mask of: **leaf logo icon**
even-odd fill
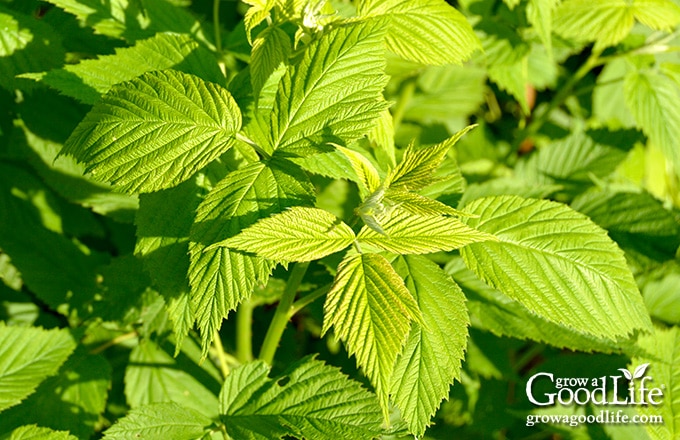
[[[623,373],[626,378],[626,379],[631,380],[633,379],[633,375],[626,369],[620,368],[619,371],[623,372]]]
[[[633,374],[633,378],[641,378],[644,374],[646,370],[649,365],[649,363],[644,363],[646,364],[642,364],[636,368]]]

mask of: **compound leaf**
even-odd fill
[[[234,134],[239,130],[241,123],[240,111],[229,92],[215,84],[206,82],[195,76],[175,71],[151,71],[131,81],[116,85],[98,102],[74,131],[65,144],[63,153],[72,155],[86,164],[86,170],[99,180],[111,182],[121,190],[128,192],[150,192],[174,186],[187,179],[232,146]]]
[[[461,364],[467,342],[469,320],[463,293],[456,283],[433,262],[422,256],[403,256],[392,263],[399,275],[404,278],[407,287],[416,299],[424,320],[427,324],[427,330],[415,322],[411,330],[403,352],[397,359],[391,385],[391,395],[402,416],[407,422],[411,433],[417,436],[422,436],[443,399],[449,395],[449,389],[455,378],[460,380]]]
[[[313,204],[313,188],[306,175],[293,165],[277,161],[265,162],[256,162],[229,174],[213,188],[198,208],[196,219],[190,234],[190,260],[189,277],[192,299],[199,328],[202,332],[204,350],[224,317],[253,292],[254,283],[266,281],[275,263],[258,256],[247,255],[242,252],[224,247],[217,247],[206,250],[208,246],[234,236],[259,220],[292,206]]]
[[[76,345],[70,334],[63,330],[45,330],[38,328],[24,328],[0,325],[0,412],[19,403],[33,392],[39,384],[49,376],[54,375],[74,350]]]
[[[381,96],[388,77],[384,75],[385,59],[382,43],[385,32],[385,24],[379,21],[357,23],[332,30],[308,47],[301,62],[287,69],[280,82],[271,116],[271,142],[273,148],[289,152],[305,152],[308,147],[314,147],[330,142],[346,144],[368,133],[374,122],[388,105]]]
[[[403,58],[425,64],[440,65],[455,63],[460,64],[469,58],[472,53],[481,46],[470,25],[462,14],[443,0],[423,0],[415,2],[408,0],[362,0],[358,6],[358,16],[363,17],[389,17],[390,25],[386,40],[388,48]]]
[[[379,434],[381,422],[379,405],[374,395],[343,374],[339,370],[311,357],[306,357],[293,365],[279,377],[271,379],[266,376],[271,368],[261,361],[246,364],[232,371],[225,381],[220,397],[220,408],[227,432],[233,438],[246,438],[256,440],[280,439],[285,436],[323,440],[334,440],[340,438],[373,438]]]
[[[624,85],[624,93],[627,106],[633,114],[638,125],[655,145],[659,147],[674,166],[676,170],[680,170],[680,150],[677,146],[677,141],[680,137],[680,107],[676,104],[680,98],[680,90],[673,80],[663,75],[647,71],[643,72],[633,71],[627,75]]]
[[[351,228],[332,214],[322,209],[301,207],[294,207],[283,212],[261,220],[244,230],[239,234],[218,244],[220,246],[225,246],[256,254],[265,258],[277,261],[310,261],[322,258],[346,248],[355,240],[355,234]]]
[[[384,411],[386,411],[389,389],[396,358],[402,350],[411,329],[411,321],[415,319],[422,322],[416,301],[405,286],[403,281],[384,257],[378,254],[356,254],[346,256],[339,266],[331,289],[328,294],[324,308],[323,334],[333,327],[337,337],[345,343],[349,353],[356,356],[357,364],[362,367],[376,389]]]
[[[649,330],[651,323],[634,280],[622,252],[602,229],[585,216],[559,203],[542,200],[525,199],[515,196],[500,196],[474,200],[465,210],[480,217],[464,219],[468,224],[497,237],[499,241],[474,243],[460,250],[467,266],[488,283],[544,319],[573,328],[583,333],[613,340],[626,336],[639,329]]]
[[[119,440],[134,438],[161,438],[169,440],[192,440],[202,437],[212,423],[209,418],[196,411],[173,402],[165,402],[147,405],[132,409],[126,416],[118,420],[112,427],[105,431],[104,439]]]
[[[424,254],[457,249],[472,243],[487,240],[495,240],[493,235],[473,229],[457,218],[439,215],[424,215],[414,214],[397,206],[390,212],[375,217],[383,231],[366,225],[359,233],[357,237],[359,241],[373,245],[390,252],[401,254]]]

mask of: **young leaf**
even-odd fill
[[[205,80],[223,85],[224,79],[214,56],[188,35],[180,35],[168,33],[160,33],[151,38],[137,42],[133,47],[117,49],[115,55],[100,56],[97,60],[84,60],[77,64],[37,74],[23,75],[39,80],[62,93],[87,104],[94,104],[117,83],[131,80],[149,71],[173,68],[186,73],[191,73]]]
[[[92,109],[66,142],[63,153],[72,155],[87,165],[86,170],[99,180],[111,182],[121,190],[128,192],[149,192],[172,187],[187,179],[231,147],[234,134],[240,129],[241,121],[240,111],[230,94],[218,85],[206,82],[195,76],[175,71],[151,71],[131,81],[116,85]]]
[[[74,350],[76,345],[71,335],[66,330],[45,330],[37,328],[9,327],[2,324],[0,328],[0,412],[17,404],[34,392],[35,388],[47,377],[55,374],[59,368]]]
[[[481,47],[478,39],[464,16],[443,0],[423,0],[416,2],[409,0],[361,0],[358,6],[358,16],[363,17],[387,17],[390,21],[390,25],[386,40],[388,48],[403,58],[425,64],[441,65],[453,63],[460,64],[469,58],[473,51]]]
[[[212,422],[209,418],[196,411],[173,402],[166,402],[147,405],[132,409],[126,416],[120,419],[111,427],[104,432],[104,438],[108,440],[126,440],[132,438],[151,438],[171,440],[193,440],[202,437],[208,430]]]
[[[474,243],[460,250],[467,266],[495,288],[521,303],[531,311],[544,319],[573,328],[584,333],[613,340],[626,336],[637,330],[649,330],[651,323],[634,280],[621,251],[609,238],[605,232],[585,216],[561,204],[549,201],[525,199],[515,196],[500,196],[474,200],[465,210],[481,217],[465,219],[466,223],[484,232],[494,234],[499,240]]]
[[[279,214],[260,220],[237,235],[217,244],[217,246],[224,246],[256,254],[262,257],[276,261],[310,261],[322,258],[346,248],[355,240],[355,234],[351,228],[332,214],[324,210],[315,208],[294,207]]]
[[[77,437],[74,436],[65,431],[55,431],[48,428],[40,427],[34,424],[35,425],[25,425],[13,430],[8,440],[77,440]]]
[[[475,125],[470,125],[444,141],[436,145],[419,149],[415,149],[411,144],[407,149],[402,160],[392,172],[388,175],[387,182],[390,188],[403,189],[411,191],[417,191],[425,187],[434,181],[433,174],[442,163],[451,147],[455,145],[462,136],[475,127]]]
[[[377,218],[383,232],[365,226],[359,233],[357,237],[359,241],[379,247],[387,251],[399,254],[425,254],[440,251],[451,251],[476,242],[496,239],[493,235],[473,229],[457,218],[438,215],[423,215],[413,214],[400,207],[395,207],[390,214],[383,214]]]
[[[669,32],[672,32],[673,28],[680,23],[680,6],[672,1],[668,0],[633,0],[633,10],[637,20],[653,29]]]
[[[246,364],[232,371],[225,381],[220,397],[220,411],[228,434],[235,439],[271,440],[289,436],[319,440],[362,439],[375,438],[381,431],[380,409],[374,395],[343,374],[339,370],[313,358],[307,357],[297,362],[276,379],[268,379],[269,367],[261,361]]]
[[[250,5],[244,17],[244,21],[246,33],[249,42],[252,44],[252,32],[254,28],[268,17],[272,8],[273,8],[276,2],[275,0],[244,0],[244,3]]]
[[[349,353],[356,356],[357,362],[374,385],[383,408],[386,412],[391,379],[396,359],[403,348],[413,320],[421,321],[421,315],[416,302],[402,280],[383,256],[376,254],[356,254],[346,256],[338,268],[336,276],[324,306],[324,318],[323,331],[324,335],[333,326],[336,336],[345,343]]]
[[[676,326],[664,329],[655,328],[653,333],[639,338],[638,344],[648,355],[639,356],[632,359],[629,369],[635,371],[637,377],[638,370],[650,362],[648,375],[653,377],[653,381],[647,382],[648,386],[662,387],[663,393],[663,399],[660,405],[639,405],[633,406],[638,414],[644,417],[662,417],[663,423],[652,423],[643,425],[651,438],[656,440],[677,438],[680,433],[680,372],[677,367],[680,362],[680,329]]]
[[[388,77],[384,75],[385,61],[382,43],[386,28],[382,21],[358,22],[332,30],[308,47],[301,62],[288,68],[280,83],[271,117],[271,143],[273,148],[291,153],[331,142],[346,144],[366,134],[387,104],[381,96]]]
[[[194,225],[191,230],[189,278],[198,327],[201,331],[205,351],[215,330],[220,328],[222,319],[242,301],[252,293],[255,283],[265,281],[275,263],[261,257],[248,255],[228,248],[216,248],[206,251],[206,247],[235,235],[258,220],[282,211],[287,207],[313,204],[313,187],[304,173],[292,165],[277,161],[266,162],[257,162],[229,174],[209,193],[199,207]]]
[[[411,192],[391,189],[386,192],[385,199],[388,203],[397,206],[401,209],[417,216],[440,216],[444,215],[463,216],[470,216],[466,212],[458,210],[436,200]]]
[[[624,87],[624,93],[627,106],[633,114],[637,123],[654,144],[658,146],[674,166],[676,170],[680,170],[680,150],[677,146],[677,141],[680,137],[680,108],[677,104],[680,97],[680,88],[669,77],[652,72],[643,72],[633,71],[626,76]]]
[[[424,329],[417,323],[413,325],[404,350],[397,359],[391,385],[391,395],[402,416],[407,422],[411,433],[418,437],[422,436],[443,399],[448,397],[450,386],[456,378],[460,381],[461,363],[467,343],[469,321],[463,291],[436,264],[422,256],[406,256],[398,258],[393,264],[397,272],[405,281],[407,287],[416,299],[428,328]]]
[[[350,149],[338,145],[334,145],[349,161],[352,167],[359,179],[359,185],[360,189],[365,196],[372,193],[378,189],[381,180],[378,172],[368,159],[367,159],[360,153]]]
[[[288,34],[279,27],[273,26],[266,29],[257,37],[253,43],[250,66],[250,76],[254,94],[257,97],[270,76],[282,63],[286,64],[292,51],[291,43]]]

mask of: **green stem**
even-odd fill
[[[574,88],[578,82],[582,79],[594,68],[603,62],[599,57],[601,51],[594,51],[586,61],[569,79],[560,89],[547,106],[523,131],[521,135],[517,138],[515,147],[519,146],[523,140],[536,134],[548,120],[552,112],[557,108],[563,104],[572,93]]]
[[[408,104],[411,100],[415,92],[416,88],[416,78],[410,78],[404,81],[398,102],[395,106],[393,113],[393,125],[395,132],[396,132],[402,121]]]
[[[222,374],[225,379],[229,374],[229,369],[227,356],[223,346],[219,332],[216,330],[214,335],[213,342],[214,347],[219,361],[219,366]]]
[[[311,293],[301,298],[293,303],[290,309],[288,314],[290,319],[302,309],[315,301],[319,298],[323,296],[330,290],[331,284],[328,284],[317,289]]]
[[[222,51],[222,47],[220,25],[220,20],[219,16],[220,10],[220,0],[213,0],[213,22],[215,37],[215,45],[217,53],[221,55]]]
[[[133,331],[128,333],[122,334],[114,338],[91,350],[89,354],[98,354],[106,350],[111,347],[119,344],[127,340],[137,338],[138,336],[137,331]]]
[[[250,300],[246,300],[239,305],[236,316],[236,358],[242,363],[243,363],[253,360],[252,345],[252,320],[254,307]]]
[[[293,267],[285,288],[267,332],[259,355],[259,358],[271,365],[272,363],[282,335],[289,320],[289,313],[294,301],[299,286],[305,274],[310,263],[306,262],[303,263],[296,263]]]

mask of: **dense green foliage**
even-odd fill
[[[443,0],[213,0],[0,0],[0,438],[302,439],[511,438],[674,439],[680,435],[680,7],[677,0],[463,0],[453,6]],[[526,425],[527,415],[595,413],[596,405],[536,407],[523,392],[532,373],[549,371],[560,377],[602,377],[621,371],[637,380],[648,369],[665,391],[663,405],[626,407],[629,414],[663,415],[663,425]]]

